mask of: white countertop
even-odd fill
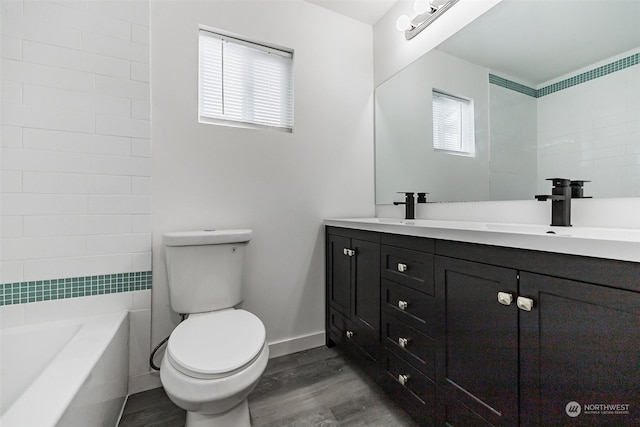
[[[579,227],[555,227],[539,225],[431,220],[405,220],[386,218],[347,218],[345,219],[325,219],[324,225],[380,232],[491,245],[611,259],[636,262],[640,262],[640,229],[626,229]],[[548,234],[549,230],[556,234]]]

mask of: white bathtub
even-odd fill
[[[115,427],[127,393],[129,341],[128,311],[80,319],[39,324],[3,329],[0,334],[0,423],[1,427],[96,426]]]

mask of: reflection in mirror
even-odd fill
[[[558,0],[540,1],[505,0],[440,45],[376,88],[376,204],[390,204],[398,191],[426,191],[430,201],[523,200],[549,191],[547,178],[556,177],[593,181],[585,185],[585,196],[604,197],[640,196],[640,24],[640,1],[616,0],[572,1]],[[434,145],[444,129],[451,144],[461,143],[465,130],[459,109],[451,108],[442,123],[434,112],[434,92],[472,101],[474,110],[474,155],[438,149]]]

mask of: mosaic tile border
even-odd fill
[[[0,284],[0,306],[82,297],[134,291],[152,289],[152,271],[143,271],[139,272],[121,273],[91,276],[44,280]]]
[[[526,95],[538,98],[581,84],[636,65],[640,64],[640,53],[637,53],[602,66],[601,66],[547,86],[537,90],[495,75],[489,73],[489,83],[522,93]]]

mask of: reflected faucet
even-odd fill
[[[411,220],[415,219],[415,208],[416,200],[414,192],[397,192],[405,195],[405,202],[393,202],[393,205],[398,205],[405,204],[405,220]],[[426,203],[426,192],[417,192],[417,203]]]

